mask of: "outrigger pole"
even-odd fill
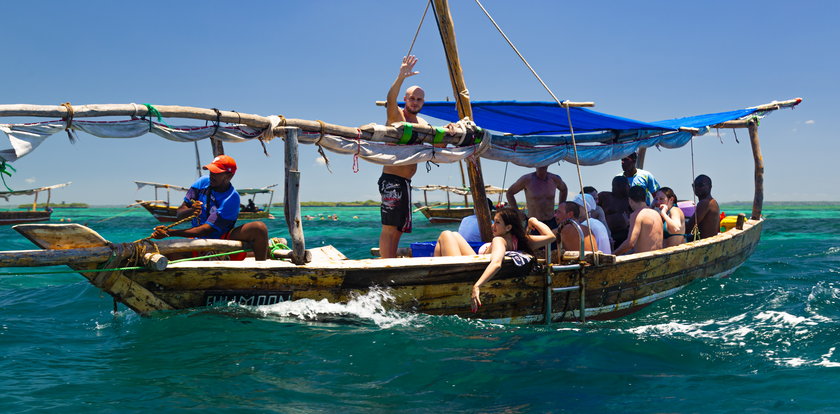
[[[446,60],[460,119],[468,118],[474,122],[469,93],[464,80],[455,39],[454,25],[448,5],[448,0],[433,0],[433,11],[435,15],[446,55]],[[491,217],[489,207],[486,201],[485,187],[479,157],[468,157],[467,163],[474,210],[476,215],[482,240],[489,241],[493,238],[490,226]]]

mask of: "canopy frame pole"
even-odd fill
[[[647,147],[639,148],[637,152],[637,158],[636,167],[639,169],[644,169],[644,165]]]
[[[460,119],[468,118],[474,121],[469,94],[464,79],[455,38],[454,23],[448,5],[448,0],[434,0],[433,9],[446,56],[447,64]],[[474,209],[477,219],[482,240],[486,242],[492,240],[492,232],[490,227],[491,217],[489,206],[486,200],[485,187],[479,157],[468,157],[467,166]]]
[[[307,260],[305,249],[305,241],[301,217],[301,209],[299,197],[300,181],[300,172],[298,169],[298,136],[301,129],[295,128],[287,128],[285,135],[285,190],[284,211],[289,233],[291,236],[293,245],[291,259],[294,264],[299,265],[305,264]]]
[[[756,220],[760,219],[763,206],[764,194],[764,162],[760,147],[758,131],[758,120],[754,118],[749,123],[747,127],[749,132],[754,162],[754,172],[755,190],[752,210],[751,219]]]

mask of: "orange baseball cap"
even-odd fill
[[[208,170],[213,173],[222,173],[226,172],[235,173],[237,169],[236,161],[231,157],[226,155],[219,155],[209,164],[203,166],[203,169]]]

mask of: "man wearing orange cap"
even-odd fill
[[[228,155],[220,155],[202,168],[210,172],[209,177],[201,177],[191,186],[177,212],[178,220],[196,214],[192,221],[192,227],[187,229],[166,229],[164,225],[156,227],[152,237],[159,239],[174,236],[196,238],[213,238],[243,241],[251,244],[256,260],[267,260],[268,234],[266,225],[260,221],[249,222],[241,226],[234,227],[240,210],[240,197],[231,182],[237,168],[235,160]]]

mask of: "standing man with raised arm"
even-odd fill
[[[381,258],[391,258],[396,257],[397,248],[402,234],[411,232],[412,228],[410,195],[411,187],[411,180],[417,169],[416,163],[406,165],[386,165],[378,182],[379,191],[382,197],[381,206],[381,217],[382,227],[379,244]],[[407,88],[404,96],[405,108],[400,108],[397,104],[397,97],[405,78],[418,74],[413,69],[418,60],[415,56],[405,56],[402,61],[398,75],[388,92],[386,103],[387,119],[386,123],[405,122],[421,124],[429,124],[417,115],[422,108],[425,101],[425,92],[417,85]]]
[[[525,191],[526,206],[528,211],[528,216],[536,218],[547,225],[553,230],[558,226],[554,216],[554,193],[559,190],[558,204],[566,201],[568,190],[560,176],[547,172],[547,166],[536,167],[535,172],[524,175],[509,187],[506,193],[506,197],[510,206],[520,212],[520,216],[524,220],[525,216],[519,209],[515,195],[521,191]]]

